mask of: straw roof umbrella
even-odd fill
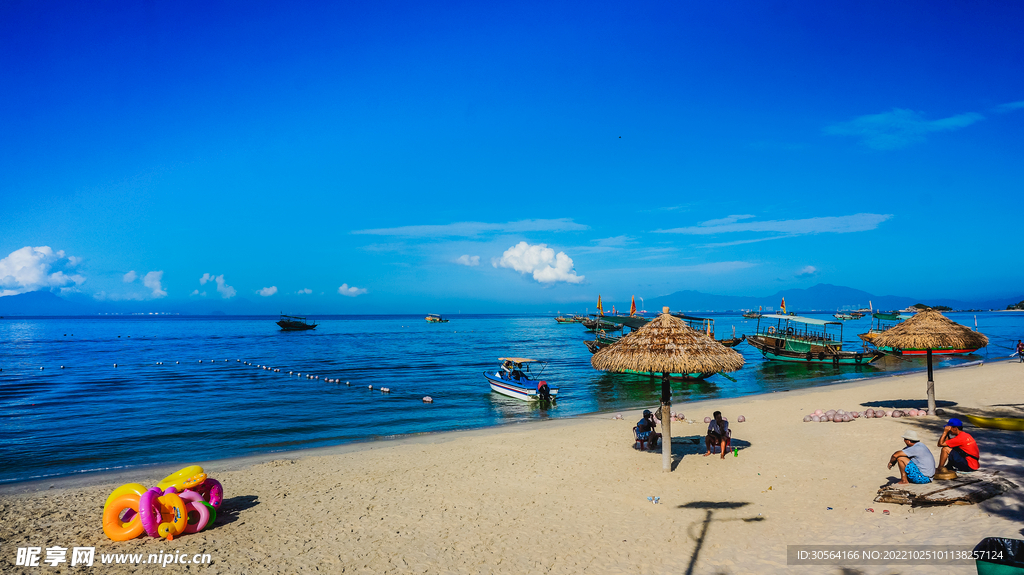
[[[592,356],[591,363],[596,369],[618,372],[629,370],[662,374],[661,418],[663,450],[663,472],[671,471],[670,389],[669,384],[669,373],[696,373],[729,372],[738,370],[744,363],[742,356],[734,350],[724,346],[705,334],[691,329],[684,321],[669,314],[669,307],[664,307],[661,315]]]
[[[936,349],[975,349],[987,346],[988,338],[982,334],[972,330],[947,318],[934,309],[926,309],[919,312],[913,317],[889,329],[875,337],[872,343],[877,347],[889,347],[900,350],[909,349],[925,349],[927,354],[927,377],[928,414],[935,415],[935,401],[932,359],[932,351]]]

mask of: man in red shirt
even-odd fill
[[[969,434],[962,431],[963,423],[959,419],[953,418],[948,421],[938,442],[941,452],[939,464],[939,468],[945,468],[948,461],[948,467],[957,471],[970,472],[978,469],[980,453],[974,438]]]

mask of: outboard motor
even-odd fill
[[[542,401],[550,401],[552,398],[549,387],[544,380],[538,382],[537,392],[538,398]]]

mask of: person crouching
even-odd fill
[[[637,434],[639,438],[647,441],[648,449],[652,450],[656,449],[658,440],[662,437],[660,433],[655,432],[656,426],[656,422],[652,413],[650,410],[643,410],[643,418],[637,424]]]
[[[896,464],[901,472],[901,480],[897,483],[904,484],[912,483],[917,484],[930,483],[935,471],[935,460],[928,447],[921,443],[916,430],[907,430],[902,436],[905,444],[904,448],[895,452],[891,457],[888,466],[889,470]]]

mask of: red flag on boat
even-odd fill
[[[781,303],[781,310],[783,314],[787,314],[786,306],[784,297],[783,296]]]
[[[636,296],[632,296],[631,299],[630,316],[634,316],[636,314],[635,297]]]
[[[597,307],[599,314],[603,316],[603,308],[602,303],[601,296],[599,295],[597,303]]]

